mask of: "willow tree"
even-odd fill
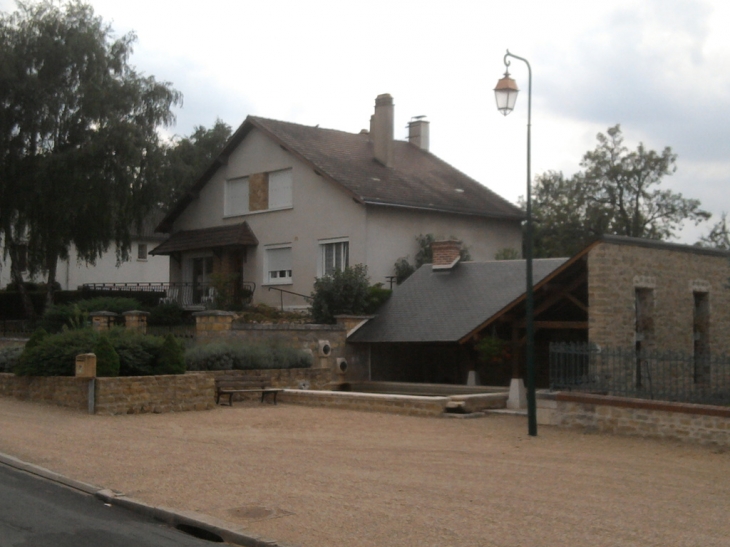
[[[16,11],[0,15],[0,170],[0,219],[6,246],[15,244],[20,236],[26,239],[30,269],[48,273],[48,303],[52,301],[58,259],[67,257],[72,244],[81,259],[93,264],[115,242],[118,261],[128,258],[132,234],[154,203],[154,189],[161,159],[159,128],[175,121],[170,109],[181,101],[181,95],[167,83],[139,73],[128,63],[135,37],[133,33],[116,38],[111,27],[95,14],[92,7],[77,0],[61,4],[50,0],[34,3],[18,1]]]

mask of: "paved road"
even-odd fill
[[[213,545],[208,541],[195,538],[156,522],[141,517],[118,507],[108,506],[89,495],[0,464],[0,547],[200,547]]]

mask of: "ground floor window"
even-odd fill
[[[319,276],[330,275],[337,271],[341,271],[349,266],[349,242],[345,240],[320,243],[320,262],[318,270]]]
[[[265,279],[267,284],[291,284],[293,279],[292,272],[292,253],[291,247],[276,247],[265,250]]]

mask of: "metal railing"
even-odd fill
[[[695,356],[680,352],[664,351],[637,351],[633,349],[602,348],[584,343],[550,343],[550,385],[552,390],[585,392],[635,398],[642,398],[665,401],[723,405],[730,405],[730,356],[724,355]]]
[[[312,296],[302,294],[272,286],[267,287],[268,291],[274,290],[279,292],[280,298],[280,307],[281,311],[284,311],[284,307],[283,296],[284,293],[289,294],[300,297],[311,303],[313,300]]]
[[[130,283],[107,283],[83,284],[79,289],[97,292],[122,293],[157,293],[160,297],[156,300],[156,304],[176,304],[185,309],[208,309],[220,306],[223,301],[232,300],[245,304],[250,302],[256,287],[254,282],[245,281],[241,283],[230,283],[223,286],[219,284],[188,282]]]

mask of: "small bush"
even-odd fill
[[[23,351],[23,347],[17,346],[19,347],[9,347],[0,349],[0,372],[10,373],[14,370]]]
[[[368,290],[369,286],[367,272],[367,267],[360,263],[352,267],[348,267],[343,270],[338,270],[331,274],[316,279],[312,296],[312,305],[311,312],[314,319],[317,323],[334,324],[336,321],[334,316],[340,314],[361,314],[366,313],[368,304]]]
[[[176,303],[159,304],[152,309],[148,318],[148,325],[153,326],[175,326],[194,323],[193,317],[186,315],[185,310]]]
[[[50,333],[56,333],[61,331],[64,327],[72,329],[79,329],[88,326],[88,313],[84,311],[76,304],[64,304],[62,305],[55,305],[47,308],[40,322],[40,327]]]
[[[93,352],[96,356],[97,362],[96,372],[98,377],[114,377],[119,376],[120,368],[120,358],[118,354],[115,350],[107,336],[99,336]]]
[[[213,343],[188,350],[185,354],[185,363],[188,370],[247,370],[285,368],[308,368],[312,366],[312,357],[310,353],[279,344],[261,345],[263,344],[238,345],[227,343]]]
[[[157,374],[156,370],[160,355],[163,341],[162,337],[144,335],[139,333],[120,328],[110,330],[109,338],[120,359],[120,376],[144,376]]]
[[[41,327],[35,330],[24,347],[29,349],[36,347],[40,342],[48,336],[48,332]]]
[[[365,312],[369,314],[377,311],[390,297],[393,291],[384,288],[382,283],[377,283],[377,284],[370,286],[368,290],[368,297]]]
[[[26,376],[73,376],[75,372],[75,359],[78,354],[93,352],[98,336],[95,332],[90,329],[70,330],[57,334],[48,336],[39,342],[37,346],[29,348],[25,348],[14,370],[17,375]]]
[[[156,370],[157,374],[182,374],[186,371],[185,362],[184,350],[181,344],[175,339],[173,335],[169,334],[165,336],[162,346]]]
[[[99,376],[106,375],[137,376],[184,373],[184,367],[170,367],[170,361],[162,361],[164,338],[144,335],[120,329],[113,329],[103,336],[89,329],[69,330],[56,334],[49,335],[40,341],[36,347],[25,347],[13,370],[16,374],[30,376],[72,376],[75,372],[75,358],[80,353],[97,353],[97,372]],[[118,369],[111,358],[111,370],[105,369],[108,352],[99,345],[102,338],[107,339],[112,349],[117,355],[119,361]]]
[[[40,325],[49,332],[58,332],[65,326],[72,329],[82,328],[88,325],[88,312],[107,311],[119,314],[131,310],[140,309],[141,305],[139,301],[133,298],[121,297],[97,297],[66,304],[56,304],[47,309],[43,315]]]
[[[119,314],[128,311],[141,309],[141,303],[137,300],[133,298],[123,297],[97,297],[76,302],[76,304],[81,310],[86,312],[107,311]]]

